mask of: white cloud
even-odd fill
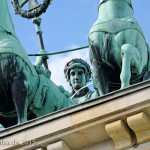
[[[52,81],[58,85],[63,85],[65,89],[69,91],[70,93],[71,89],[71,88],[64,75],[64,68],[67,62],[74,58],[80,58],[88,62],[89,63],[88,53],[88,49],[81,49],[83,50],[73,51],[75,52],[70,52],[62,54],[55,55],[51,56],[49,56],[49,62],[48,60],[49,69],[50,69],[52,73],[51,77]],[[67,48],[69,49],[73,49],[71,48],[80,47],[75,45],[74,45],[69,47]]]

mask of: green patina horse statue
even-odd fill
[[[11,16],[8,7],[7,0],[0,0],[0,122],[4,127],[8,127],[16,124],[25,122],[30,119],[37,117],[42,116],[60,109],[68,107],[73,105],[65,93],[65,90],[61,87],[59,87],[52,82],[48,77],[47,71],[39,67],[34,67],[28,58],[27,54],[16,35],[15,32]]]
[[[89,55],[92,66],[92,73],[94,82],[94,86],[97,91],[99,95],[103,95],[109,92],[116,90],[120,88],[122,89],[127,87],[131,85],[142,81],[149,78],[149,47],[146,41],[142,30],[138,24],[135,18],[133,17],[134,13],[132,5],[131,0],[101,0],[99,6],[99,13],[98,18],[91,28],[89,35],[89,44],[90,46]]]

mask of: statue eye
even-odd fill
[[[75,72],[71,72],[70,74],[71,76],[75,76]]]
[[[84,73],[81,71],[77,73],[79,74],[77,75],[82,75]]]

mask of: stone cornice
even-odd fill
[[[121,149],[127,148],[142,143],[147,142],[149,138],[138,141],[139,137],[136,128],[132,122],[131,117],[137,114],[144,114],[145,118],[149,118],[150,114],[150,81],[146,81],[125,89],[110,93],[101,97],[75,106],[67,109],[61,110],[52,114],[47,115],[28,122],[20,125],[17,125],[0,132],[0,141],[4,143],[0,145],[0,149],[35,149],[40,147],[45,148],[49,147],[49,150],[51,144],[59,141],[63,141],[70,149],[81,149],[87,146],[90,146],[97,143],[101,143],[103,146],[103,141],[107,141],[113,139],[114,143],[110,150]],[[117,130],[123,131],[121,136],[127,140],[129,140],[126,145],[120,145],[121,142],[117,140],[119,143],[119,147],[116,145],[118,144],[115,139],[119,138],[114,134]],[[17,144],[11,145],[6,143],[9,141],[15,141],[20,142],[27,141],[32,143],[24,145]],[[117,120],[116,129],[114,127],[114,133],[111,127]],[[149,128],[146,126],[145,130],[148,130],[144,133],[149,133]],[[145,120],[147,122],[149,121]]]

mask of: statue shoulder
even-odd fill
[[[99,97],[99,94],[95,91],[96,92],[92,92],[90,99],[91,100]]]

